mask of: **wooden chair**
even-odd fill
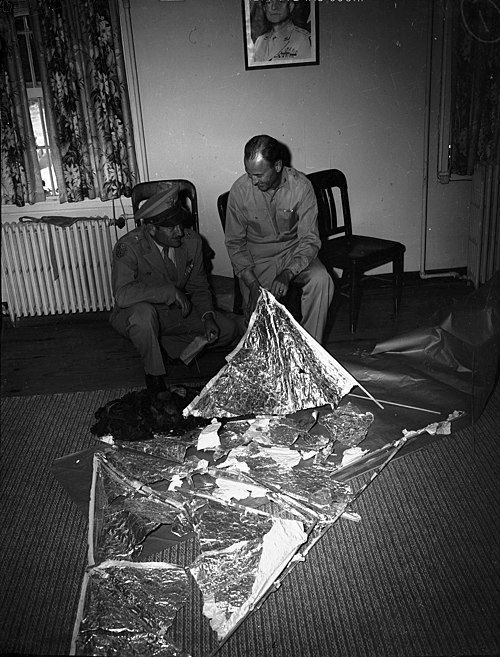
[[[292,281],[285,299],[281,301],[298,322],[300,321],[301,291],[298,285],[294,285]],[[228,202],[229,192],[225,192],[218,197],[217,202],[217,207],[223,230],[225,233],[227,204]],[[234,293],[233,312],[240,314],[243,312],[243,300],[237,276],[234,274]]]
[[[183,205],[189,213],[190,219],[186,221],[185,227],[193,228],[196,232],[199,232],[199,220],[198,213],[197,192],[193,183],[184,179],[172,179],[168,180],[147,181],[139,183],[133,187],[131,200],[134,216],[142,202],[148,199],[157,192],[167,187],[174,182],[179,186],[179,196]],[[139,225],[140,221],[135,224]]]
[[[368,236],[353,234],[346,176],[339,169],[329,169],[308,174],[316,194],[318,205],[318,217],[319,229],[322,245],[318,255],[332,276],[334,268],[343,270],[340,285],[337,285],[332,310],[339,305],[341,295],[348,295],[350,303],[350,329],[353,334],[356,330],[362,292],[362,279],[365,272],[385,264],[392,262],[393,274],[393,300],[394,314],[398,314],[401,298],[405,246],[399,242]],[[340,208],[337,207],[338,190],[340,194]],[[338,209],[342,212],[339,217]]]

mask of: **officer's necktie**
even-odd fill
[[[175,253],[173,248],[163,248],[163,258],[167,268],[170,277],[172,281],[177,282],[177,271],[175,263]]]

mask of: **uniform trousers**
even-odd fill
[[[196,336],[205,335],[203,320],[197,310],[193,306],[187,317],[182,317],[181,310],[176,306],[168,306],[164,304],[153,304],[146,302],[140,302],[126,308],[119,308],[115,307],[110,318],[110,323],[116,331],[131,341],[141,356],[145,372],[152,375],[164,375],[166,371],[161,346],[165,350],[170,358],[174,359],[179,357],[182,352]],[[216,322],[219,328],[219,338],[212,346],[227,346],[237,340],[241,334],[239,327],[232,317],[222,312],[214,311]]]
[[[321,261],[316,258],[311,262],[309,266],[297,275],[292,281],[301,288],[301,326],[321,344],[330,306],[334,292],[334,282]],[[276,261],[269,261],[264,264],[256,263],[254,271],[262,287],[269,290],[277,274]],[[239,283],[245,305],[249,296],[249,289],[240,278]]]

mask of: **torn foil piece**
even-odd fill
[[[343,396],[359,383],[298,324],[285,307],[278,303],[270,293],[262,289],[257,305],[245,334],[236,348],[227,358],[227,363],[192,402],[183,411],[184,416],[192,415],[206,418],[235,416],[253,414],[287,415],[302,409],[314,408],[326,405],[337,407]]]
[[[334,442],[338,442],[347,447],[352,447],[356,446],[364,440],[367,434],[368,430],[374,419],[373,413],[369,412],[361,413],[349,402],[344,406],[340,407],[325,415],[319,419],[319,423],[327,428]]]
[[[231,451],[226,463],[221,463],[216,469],[224,471],[227,466],[230,473],[237,477],[247,477],[254,483],[262,486],[271,491],[285,494],[310,507],[325,517],[336,518],[340,509],[346,506],[350,498],[351,491],[349,486],[334,479],[336,466],[318,463],[309,463],[301,467],[289,467],[285,464],[280,467],[276,464],[275,456],[270,449],[252,443],[247,446],[239,447]],[[240,471],[237,467],[238,463],[244,466]]]
[[[72,652],[78,655],[114,655],[121,657],[189,657],[169,639],[167,633],[178,610],[187,600],[190,592],[187,574],[183,567],[172,564],[160,562],[137,563],[109,560],[90,570],[84,581]]]
[[[202,508],[198,509],[195,515],[195,528],[199,535],[200,548],[202,552],[227,549],[238,542],[251,540],[262,536],[269,531],[272,526],[272,519],[270,515],[262,515],[250,512],[244,513],[239,509],[222,503],[214,498],[206,502]]]
[[[108,559],[131,560],[136,559],[142,551],[143,542],[149,534],[161,524],[169,525],[173,533],[182,536],[193,531],[193,526],[184,510],[183,501],[178,499],[174,493],[162,493],[162,500],[154,496],[153,491],[142,486],[135,480],[131,480],[110,465],[103,454],[97,452],[94,456],[94,470],[89,511],[89,565],[98,564]]]
[[[182,463],[172,462],[156,456],[133,449],[116,447],[106,451],[106,456],[107,462],[119,470],[127,477],[131,480],[136,480],[148,484],[153,484],[162,481],[169,481],[176,476],[181,477],[189,476],[197,467],[199,460],[196,456],[185,458]]]
[[[220,639],[224,638],[249,611],[270,587],[279,573],[283,571],[298,549],[308,538],[300,521],[275,519],[270,530],[265,536],[246,541],[241,541],[224,550],[213,551],[202,554],[192,567],[191,571],[203,594],[204,599],[203,614],[209,618],[211,626]]]

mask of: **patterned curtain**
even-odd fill
[[[28,0],[37,50],[41,54],[40,71],[46,109],[47,128],[53,149],[52,154],[61,203],[99,198],[103,201],[131,195],[131,190],[138,180],[137,165],[133,141],[133,133],[120,32],[118,0]],[[23,202],[30,202],[25,194]]]
[[[0,13],[0,108],[2,137],[1,142],[1,194],[2,202],[22,206],[26,203],[32,204],[45,199],[35,146],[36,143],[31,121],[25,83],[14,23],[13,14],[4,11]]]
[[[480,161],[489,163],[500,162],[500,7],[488,2],[481,5],[462,2],[454,4],[453,29],[452,75],[453,96],[452,101],[451,172],[461,175],[472,175],[475,163]]]

